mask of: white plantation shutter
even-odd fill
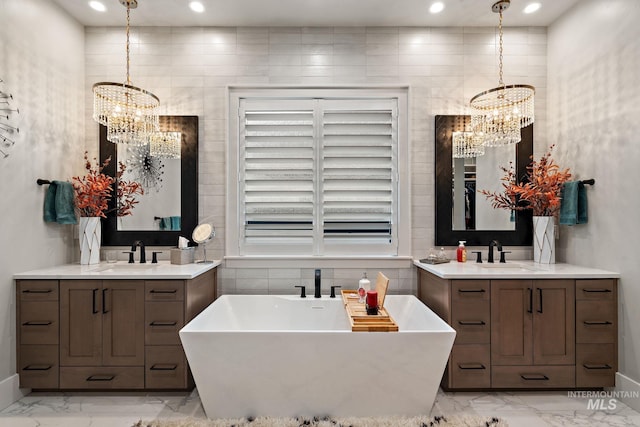
[[[395,100],[338,101],[333,100],[323,103],[322,130],[322,205],[324,246],[343,243],[388,246],[393,243],[393,225],[395,190],[397,131],[397,112]],[[379,246],[375,252],[381,252]]]
[[[239,106],[238,206],[241,223],[239,233],[241,254],[295,254],[299,255],[354,254],[397,254],[398,244],[397,230],[398,192],[397,172],[398,154],[397,98],[366,99],[240,99]]]

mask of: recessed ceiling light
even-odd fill
[[[440,2],[435,2],[433,3],[432,3],[429,9],[430,13],[435,14],[440,13],[444,8],[444,3]]]
[[[540,3],[536,2],[535,2],[527,5],[523,11],[527,14],[533,13],[540,9],[541,5]]]
[[[102,12],[106,11],[106,8],[104,4],[99,1],[91,0],[93,1],[89,1],[89,6],[93,9],[97,11]]]
[[[201,2],[197,1],[193,1],[189,3],[189,7],[190,7],[192,11],[199,13],[203,13],[205,9],[203,4]]]

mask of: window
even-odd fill
[[[289,96],[286,88],[269,96],[259,93],[254,96],[232,96],[232,107],[237,120],[230,131],[236,146],[230,148],[230,158],[237,167],[237,185],[230,206],[236,205],[236,212],[228,211],[228,219],[237,218],[237,223],[229,226],[236,231],[238,248],[227,248],[239,255],[396,255],[401,254],[401,217],[408,224],[408,217],[402,215],[408,208],[406,157],[406,117],[400,117],[399,111],[406,112],[406,93],[384,96],[366,91],[368,96],[356,96],[351,89],[346,93],[309,93],[303,97],[303,89],[293,90],[296,96]],[[400,158],[405,158],[403,172],[399,172]],[[400,200],[407,206],[401,209]]]

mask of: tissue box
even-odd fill
[[[171,249],[171,264],[176,264],[180,265],[185,264],[189,264],[194,262],[195,254],[195,247],[189,247],[184,249],[175,248]]]

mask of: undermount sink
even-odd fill
[[[538,268],[529,265],[525,265],[517,263],[484,263],[482,264],[478,264],[478,267],[482,268],[491,269],[495,269],[506,270],[510,269],[513,270],[518,270],[537,271]]]

